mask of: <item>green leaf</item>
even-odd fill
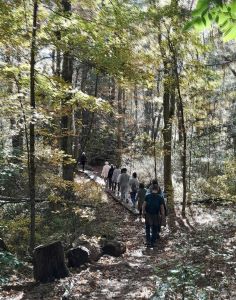
[[[232,40],[236,38],[236,26],[233,24],[225,33],[224,31],[223,41],[226,42]]]
[[[192,13],[192,16],[195,17],[200,16],[204,13],[205,13],[209,10],[209,6],[210,0],[198,0],[198,2],[196,8]]]

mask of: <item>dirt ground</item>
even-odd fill
[[[122,241],[126,244],[127,250],[123,256],[118,258],[105,255],[98,262],[76,270],[72,270],[70,277],[47,284],[32,284],[32,278],[26,285],[10,290],[3,290],[0,294],[0,299],[18,300],[25,299],[33,300],[40,299],[50,300],[55,299],[121,299],[230,299],[236,299],[236,285],[235,281],[236,261],[236,210],[235,205],[219,206],[214,205],[208,206],[193,205],[187,209],[187,218],[183,220],[180,216],[178,208],[176,206],[176,232],[170,232],[169,227],[163,228],[157,248],[147,249],[144,243],[144,221],[133,215],[104,192],[104,196],[107,200],[106,211],[96,220],[116,227],[117,239]]]

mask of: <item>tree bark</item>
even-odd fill
[[[30,219],[31,219],[30,226],[30,251],[32,252],[34,248],[35,244],[35,172],[36,174],[35,165],[35,135],[34,114],[36,106],[35,99],[35,67],[36,45],[37,21],[38,4],[36,0],[35,0],[33,8],[33,23],[32,30],[31,49],[30,72],[30,103],[32,111],[31,121],[29,127],[29,196],[31,205],[30,210],[31,214]]]
[[[117,127],[117,165],[120,166],[121,166],[122,158],[122,133],[123,117],[122,102],[122,98],[123,92],[121,87],[119,86],[118,88],[117,103],[118,118]]]
[[[167,193],[168,201],[168,208],[170,215],[174,216],[174,195],[172,179],[172,122],[175,111],[175,93],[174,78],[173,63],[169,62],[162,44],[162,38],[160,32],[158,39],[159,45],[163,60],[164,72],[164,82],[163,86],[164,90],[163,99],[163,111],[164,123],[163,134],[164,144],[163,148],[164,152],[164,182],[165,192]],[[170,217],[171,225],[172,227],[172,221]]]
[[[23,132],[21,128],[18,133],[15,133],[12,137],[12,154],[14,158],[12,159],[16,162],[19,162],[19,155],[20,157],[23,153]],[[15,130],[17,125],[16,122],[17,121],[13,118],[10,119],[11,125],[11,129]],[[21,123],[22,123],[22,119],[18,122]]]
[[[72,138],[71,134],[72,128],[72,109],[68,108],[64,112],[65,107],[65,103],[68,99],[68,98],[61,102],[62,108],[61,127],[62,133],[61,148],[64,152],[63,161],[63,180],[73,181],[74,176],[73,175],[74,168],[74,164],[70,162],[73,153],[72,148]],[[73,65],[73,59],[69,52],[65,51],[63,54],[62,77],[64,81],[70,84],[72,83]],[[62,0],[62,4],[65,12],[66,13],[70,12],[71,8],[70,1],[66,0]]]
[[[185,216],[186,203],[187,189],[186,175],[187,171],[187,137],[185,123],[184,116],[184,112],[183,101],[180,89],[180,83],[178,67],[177,54],[172,44],[171,48],[173,57],[174,64],[175,80],[175,82],[178,95],[178,105],[179,113],[178,111],[179,116],[178,121],[179,119],[179,127],[181,139],[181,143],[183,137],[183,146],[181,155],[182,165],[182,174],[183,194],[182,215],[184,218]]]

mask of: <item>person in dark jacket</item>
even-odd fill
[[[112,178],[114,170],[114,167],[111,163],[111,166],[108,172],[108,177],[109,189],[112,189]]]
[[[142,207],[145,200],[146,192],[147,192],[145,188],[144,183],[140,183],[139,186],[138,192],[137,194],[137,198],[136,200],[138,201],[138,205],[139,215],[141,219],[142,213]]]
[[[85,153],[86,152],[83,152],[80,158],[80,162],[82,166],[82,170],[84,171],[85,169],[85,165],[87,161],[87,159]]]
[[[146,195],[144,203],[143,202],[142,212],[145,217],[146,237],[146,241],[147,247],[152,247],[156,246],[156,242],[158,237],[161,225],[161,216],[164,216],[165,214],[164,204],[164,200],[159,193],[159,188],[158,184],[153,184],[151,193]]]

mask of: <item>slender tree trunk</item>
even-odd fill
[[[135,85],[134,90],[134,98],[135,108],[135,112],[136,128],[136,132],[138,128],[138,90],[137,85]]]
[[[118,118],[117,131],[117,162],[118,166],[121,166],[122,158],[122,132],[123,118],[122,101],[122,96],[123,92],[121,87],[119,85],[118,89],[117,102]]]
[[[80,142],[81,146],[81,152],[84,152],[85,150],[87,135],[89,124],[90,117],[90,113],[88,110],[84,109],[81,111],[82,126]],[[86,62],[85,62],[82,67],[81,84],[81,90],[82,92],[86,92],[87,91],[86,88],[87,81],[89,70],[90,69]]]
[[[91,135],[92,128],[93,126],[95,115],[94,111],[93,113],[92,111],[90,121],[88,126],[87,131],[83,145],[83,149],[82,150],[84,151],[90,139]],[[99,80],[99,76],[97,73],[96,78],[95,85],[94,96],[97,97],[98,95],[98,88]]]
[[[188,182],[188,195],[189,193],[188,202],[192,201],[191,200],[191,178],[192,162],[192,153],[193,143],[192,139],[193,135],[193,124],[192,122],[191,129],[190,141],[189,154],[189,167]]]
[[[171,216],[169,220],[172,227],[174,227],[172,216],[174,216],[175,211],[174,208],[174,195],[172,179],[172,122],[175,110],[175,97],[174,74],[173,65],[169,66],[165,51],[162,44],[162,37],[160,32],[158,37],[158,41],[163,59],[164,71],[164,80],[163,109],[164,125],[163,132],[163,136],[164,144],[163,148],[164,152],[164,180],[165,192],[167,193],[168,201],[168,208]]]
[[[19,162],[19,155],[20,157],[23,153],[23,132],[21,128],[20,131],[16,133],[12,136],[12,153],[15,162]],[[11,118],[10,123],[11,121],[11,129],[15,130],[16,128],[16,122],[14,118]],[[21,118],[20,123],[24,122],[23,121]]]
[[[59,47],[57,45],[56,52],[56,62],[55,73],[59,78],[61,74],[61,52]],[[62,40],[61,39],[61,35],[60,31],[56,31],[55,34],[58,41]]]
[[[168,198],[168,207],[171,213],[175,212],[174,211],[174,197],[173,193],[172,174],[172,120],[174,113],[175,95],[174,90],[170,91],[169,83],[165,81],[164,86],[164,90],[163,101],[164,113],[163,111],[164,119],[164,127],[163,131],[164,147],[164,181],[165,191],[167,192]]]
[[[157,135],[159,130],[161,119],[163,108],[164,107],[162,107],[159,112],[158,119],[157,117],[157,122],[154,123],[153,136],[153,143],[154,151],[153,149],[154,163],[154,170],[155,178],[157,178],[157,160],[156,145]]]
[[[38,5],[37,0],[34,0],[33,13],[33,21],[32,32],[31,49],[30,72],[30,103],[32,111],[31,121],[29,127],[29,195],[31,206],[31,210],[30,208],[31,213],[30,232],[30,250],[32,254],[32,252],[35,246],[35,172],[36,174],[35,165],[35,133],[34,116],[34,112],[36,107],[35,98],[35,67],[36,45],[37,19]]]
[[[110,80],[110,86],[109,101],[112,105],[113,104],[115,100],[115,96],[116,88],[115,81],[114,77],[111,77]]]
[[[187,190],[186,174],[187,172],[187,137],[185,124],[184,117],[184,112],[183,101],[180,89],[180,81],[178,67],[177,54],[175,49],[173,45],[169,44],[172,51],[173,58],[174,64],[175,80],[175,84],[177,89],[178,95],[178,108],[179,132],[180,142],[184,141],[183,142],[183,145],[181,154],[182,166],[182,173],[183,193],[182,217],[185,217],[186,202]]]
[[[71,134],[72,128],[72,109],[67,107],[65,112],[65,103],[68,98],[62,101],[62,110],[61,125],[62,133],[61,148],[64,152],[63,161],[63,180],[73,181],[74,164],[70,162],[73,153],[72,148],[72,138]],[[63,55],[62,76],[65,82],[72,84],[73,64],[73,59],[69,52],[65,51]],[[66,0],[62,0],[62,4],[64,9],[64,12],[67,13],[71,11],[71,6],[70,1]]]

